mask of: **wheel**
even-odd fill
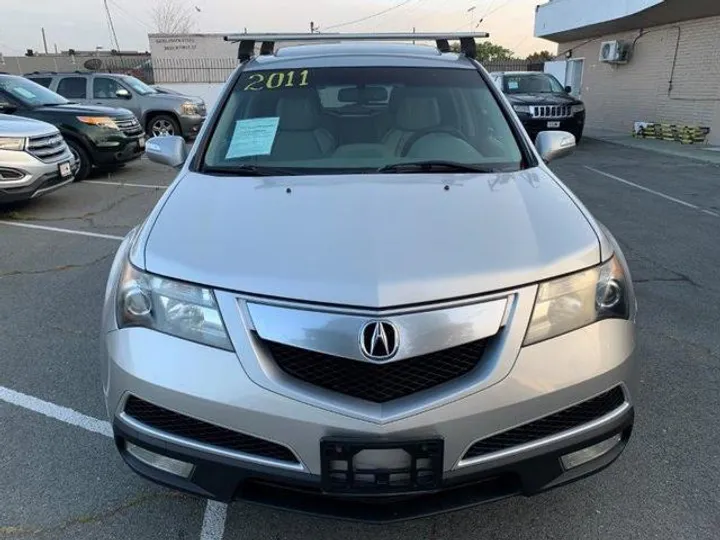
[[[168,115],[158,115],[153,117],[152,117],[148,123],[147,130],[148,137],[172,136],[181,134],[178,122],[172,117]]]
[[[582,138],[583,134],[583,132],[581,131],[574,131],[571,133],[575,136],[576,142],[576,144],[579,144]]]
[[[75,181],[82,181],[88,176],[92,167],[92,164],[89,156],[85,149],[78,143],[71,139],[67,139],[66,141],[71,152],[76,162],[77,171],[75,175]]]

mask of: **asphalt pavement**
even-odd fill
[[[450,514],[393,525],[369,525],[314,518],[235,502],[227,507],[157,487],[136,476],[121,461],[108,435],[99,377],[99,319],[107,272],[119,238],[146,216],[172,179],[173,171],[141,160],[116,173],[78,183],[29,204],[0,208],[0,493],[0,538],[99,539],[107,538],[235,540],[414,539],[451,540],[480,539],[717,539],[720,531],[720,265],[720,166],[595,141],[586,139],[572,156],[552,165],[555,171],[600,221],[611,229],[628,255],[638,297],[638,351],[642,363],[635,432],[626,451],[611,468],[578,483],[531,498],[517,498]]]

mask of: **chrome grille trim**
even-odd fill
[[[44,162],[54,162],[65,156],[69,153],[68,147],[59,132],[42,136],[30,137],[28,141],[27,150],[30,154]]]
[[[571,106],[567,105],[558,106],[552,105],[542,105],[540,106],[531,106],[530,108],[531,114],[533,118],[566,118],[571,116]]]
[[[119,129],[126,134],[131,135],[140,135],[143,131],[142,127],[136,118],[133,116],[131,117],[125,117],[119,118],[114,120]]]

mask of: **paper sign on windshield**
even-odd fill
[[[235,129],[226,155],[226,159],[253,156],[270,155],[272,150],[279,124],[279,117],[271,117],[267,118],[257,118],[242,120],[236,122]]]
[[[511,90],[517,90],[519,87],[519,82],[517,81],[508,81],[508,88]]]

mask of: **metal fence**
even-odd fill
[[[120,73],[134,76],[149,84],[178,83],[224,83],[238,65],[238,60],[230,57],[212,58],[192,58],[154,59],[147,55],[82,57],[54,56],[4,58],[4,65],[0,65],[0,71],[7,71],[21,75],[39,71],[82,71],[90,71],[110,73]],[[524,60],[503,60],[497,61],[481,62],[488,71],[543,71],[543,63],[530,63]]]

